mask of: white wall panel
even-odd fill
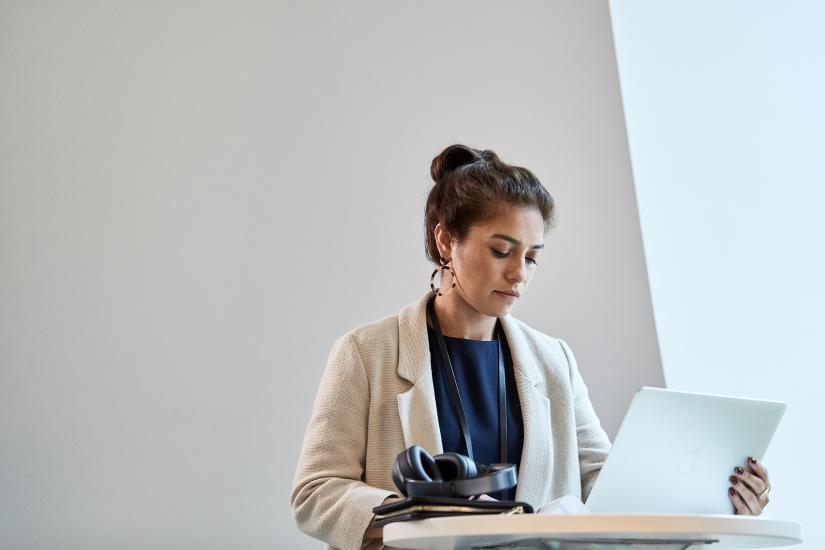
[[[787,401],[788,409],[766,460],[774,481],[773,500],[766,514],[804,522],[810,549],[825,546],[819,513],[822,509],[817,461],[825,452],[822,435],[822,389],[825,379],[825,218],[822,213],[825,202],[825,61],[825,6],[817,1],[660,2],[639,0],[611,2],[611,8],[627,125],[652,295],[667,387]]]

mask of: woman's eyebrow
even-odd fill
[[[504,240],[521,247],[521,241],[510,236],[502,234],[495,234],[490,237],[492,238],[496,238]],[[540,249],[544,248],[544,243],[538,244],[529,248],[533,249]]]

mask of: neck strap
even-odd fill
[[[435,295],[427,304],[428,313],[432,322],[442,361],[442,367],[447,380],[447,385],[453,407],[456,412],[467,452],[467,456],[474,461],[471,437],[455,374],[441,329],[434,308]],[[503,334],[500,321],[497,321],[496,325],[498,349],[498,394],[499,416],[499,463],[507,464],[507,406],[505,369],[503,352],[502,348]]]

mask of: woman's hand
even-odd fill
[[[383,528],[370,525],[365,532],[364,539],[365,542],[371,539],[383,539]],[[388,496],[380,505],[390,504],[389,503],[401,500],[405,497],[392,496]]]
[[[748,470],[738,466],[734,470],[734,474],[729,479],[731,485],[728,491],[738,515],[760,515],[769,501],[768,494],[770,490],[770,484],[767,469],[752,456],[747,461]]]

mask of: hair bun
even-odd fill
[[[486,149],[480,152],[481,159],[482,157],[484,160],[491,161],[497,159],[497,156],[495,152],[491,150],[487,149]]]
[[[431,166],[431,177],[437,184],[447,174],[465,165],[471,164],[483,157],[483,153],[477,150],[461,144],[456,144],[448,147],[440,154],[433,159]],[[485,151],[490,153],[494,156],[496,155],[491,151]]]

